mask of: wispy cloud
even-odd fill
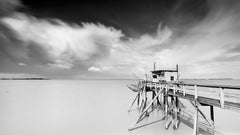
[[[156,30],[156,34],[149,34],[147,33],[138,38],[134,38],[126,37],[121,31],[114,28],[105,26],[101,24],[83,23],[81,25],[73,24],[68,24],[60,20],[40,19],[24,14],[17,13],[9,17],[5,17],[0,20],[4,27],[6,27],[11,31],[2,34],[7,37],[5,45],[1,46],[1,50],[16,61],[23,60],[32,62],[31,61],[55,68],[70,69],[80,63],[83,65],[91,65],[100,66],[105,71],[113,73],[119,73],[118,70],[124,71],[130,69],[131,72],[142,72],[141,64],[146,64],[146,62],[142,56],[147,53],[151,53],[151,51],[145,52],[147,50],[152,47],[161,45],[163,43],[168,41],[171,35],[171,31],[166,27],[164,27],[160,24],[158,29]],[[14,42],[9,43],[9,39],[13,36]],[[149,55],[145,58],[150,60]],[[21,49],[14,49],[19,48]]]
[[[93,62],[101,58],[108,56],[110,52],[110,48],[114,47],[123,35],[121,32],[111,27],[107,27],[101,24],[83,23],[80,27],[80,25],[73,24],[71,25],[66,23],[59,20],[40,19],[22,14],[15,14],[14,16],[2,18],[1,21],[6,27],[10,28],[19,42],[15,43],[24,48],[23,53],[25,58],[32,58],[44,64],[49,65],[53,65],[64,68],[71,68],[75,62],[80,62],[89,61]],[[18,52],[18,50],[10,50],[14,51]]]
[[[236,73],[240,73],[239,69],[234,67],[240,66],[239,61],[240,54],[239,47],[240,23],[239,25],[240,18],[238,14],[239,9],[239,3],[220,2],[216,1],[209,1],[209,11],[203,19],[188,27],[188,24],[176,25],[179,27],[174,29],[159,22],[159,27],[152,33],[147,33],[135,38],[126,36],[122,31],[113,27],[100,24],[88,23],[72,24],[56,19],[42,18],[38,18],[22,13],[15,13],[1,18],[0,21],[0,34],[1,44],[0,54],[5,56],[18,63],[21,61],[28,65],[40,65],[49,68],[72,70],[90,71],[118,75],[129,75],[133,73],[142,74],[152,69],[152,63],[156,60],[158,67],[172,67],[176,64],[180,64],[180,70],[185,78],[192,77],[196,78],[209,77],[237,77]],[[181,33],[179,35],[179,30],[185,30]],[[227,70],[229,68],[233,69],[231,71]]]
[[[198,22],[195,26],[188,30],[184,36],[176,37],[172,46],[174,47],[165,49],[156,53],[156,57],[158,57],[160,65],[170,65],[178,63],[183,67],[181,69],[185,77],[216,77],[222,76],[226,77],[230,76],[235,77],[239,76],[232,72],[238,73],[240,72],[236,67],[240,66],[239,62],[240,61],[236,59],[240,53],[238,49],[239,45],[240,23],[239,25],[240,18],[238,13],[239,11],[239,3],[220,2],[214,1],[211,3],[210,1],[210,10],[208,14],[202,21]],[[235,52],[231,51],[235,49]],[[219,60],[225,60],[224,62]],[[235,59],[235,61],[231,60]]]

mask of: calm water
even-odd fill
[[[0,82],[0,135],[130,135],[180,135],[191,135],[193,130],[184,125],[180,125],[180,129],[176,131],[172,130],[172,126],[168,131],[164,129],[163,122],[159,122],[149,126],[129,132],[128,129],[131,124],[136,120],[137,112],[128,113],[127,111],[135,95],[136,94],[127,89],[126,85],[131,83],[131,81],[123,80],[38,80],[5,80]],[[221,109],[215,108],[216,129],[222,133],[229,135],[235,135],[240,134],[240,113],[229,111],[222,111]],[[160,119],[162,117],[161,113],[154,113],[150,118],[145,120],[144,122],[149,122]],[[208,112],[208,108],[202,107],[203,111]],[[230,82],[237,85],[240,81]],[[228,85],[230,83],[225,81]]]

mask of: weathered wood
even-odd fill
[[[183,84],[183,96],[185,96],[186,92],[185,86]]]
[[[210,106],[210,117],[212,121],[212,125],[211,123],[212,127],[212,130],[211,135],[214,135],[215,134],[214,130],[215,130],[214,117],[214,110],[213,106]]]
[[[197,100],[200,104],[201,103],[214,106],[217,107],[221,107],[221,105],[218,99],[210,98],[206,97],[198,96]],[[240,111],[240,104],[238,103],[236,103],[228,101],[224,101],[224,106],[225,104],[224,108],[226,109],[230,109],[236,111]],[[184,97],[183,93],[179,92],[176,92],[175,95],[181,98],[190,100],[194,101],[195,99],[194,95],[190,94],[188,94],[186,93]],[[170,88],[168,94],[171,95],[173,95],[173,92]]]
[[[178,116],[180,108],[179,107],[179,103],[178,99],[179,101],[178,97],[174,97],[175,101],[174,115],[174,129],[177,129],[179,125],[179,116]]]
[[[130,131],[133,129],[135,125],[139,123],[142,117],[147,111],[152,104],[157,98],[161,93],[163,91],[160,90],[154,98],[154,99],[150,101],[150,102],[144,109],[139,116],[138,120],[129,128],[129,132]]]
[[[137,121],[129,130],[133,129],[136,124],[148,115],[148,110],[151,105],[154,111],[155,105],[160,107],[164,113],[165,123],[165,127],[167,130],[172,122],[174,129],[178,128],[179,123],[182,118],[180,116],[179,98],[190,100],[193,104],[195,111],[192,128],[194,129],[193,131],[194,135],[198,135],[200,129],[198,124],[202,122],[198,121],[199,114],[208,122],[203,125],[208,127],[207,133],[212,134],[216,132],[214,128],[214,112],[213,107],[220,107],[225,109],[229,109],[236,110],[240,111],[240,103],[236,101],[239,100],[240,102],[240,96],[238,97],[239,99],[233,99],[239,95],[229,95],[229,92],[224,94],[225,90],[223,89],[240,90],[240,86],[216,85],[211,85],[193,84],[174,82],[176,83],[164,82],[153,82],[145,80],[141,82],[142,86],[137,97],[139,97],[138,100],[139,108],[141,109],[139,118]],[[210,106],[210,116],[211,120],[206,117],[201,111],[198,107],[199,104]],[[147,92],[152,92],[152,99],[147,106]],[[206,88],[210,90],[208,91],[204,90],[200,88]],[[218,97],[216,92],[220,92]],[[161,101],[162,102],[158,101],[160,96]],[[225,100],[225,96],[226,98],[228,100]],[[134,100],[133,104],[136,101]],[[153,102],[157,102],[156,104]],[[187,121],[189,120],[184,120]]]
[[[222,88],[220,88],[220,98],[221,108],[224,108],[224,100],[225,102],[224,95],[224,89]]]
[[[129,113],[131,111],[132,107],[136,101],[138,97],[139,93],[138,93],[132,103],[128,111]]]
[[[186,125],[191,128],[195,127],[194,126],[194,121],[191,116],[187,116],[186,114],[182,112],[183,113],[179,114],[179,119],[181,122],[182,123]],[[211,135],[211,133],[210,133],[212,129],[210,129],[210,127],[205,126],[203,123],[199,122],[198,127],[199,134],[207,135]],[[212,131],[215,132],[217,131]]]
[[[198,131],[199,133],[198,128],[198,108],[197,101],[195,101],[195,105],[194,118],[194,124],[193,131],[193,135],[198,135]]]
[[[198,94],[198,92],[197,85],[194,86],[195,90],[195,95],[194,93],[195,100],[197,100]]]
[[[169,84],[181,85],[188,86],[195,86],[196,85],[198,87],[215,88],[217,88],[230,89],[239,90],[240,92],[240,86],[225,85],[220,85],[206,84],[201,84],[187,83],[183,83],[175,82],[173,83],[169,82]]]
[[[213,106],[210,106],[210,117],[213,122],[214,120],[214,110]]]

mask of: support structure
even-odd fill
[[[178,80],[174,80],[176,77],[172,73],[178,73],[178,65],[176,66],[176,70],[157,70],[154,63],[154,70],[152,72],[155,78],[151,81],[143,80],[138,83],[140,85],[131,85],[130,89],[137,93],[135,98],[130,107],[129,112],[133,106],[136,101],[139,111],[139,116],[137,120],[129,129],[130,131],[138,128],[143,126],[137,126],[143,119],[151,115],[151,113],[156,109],[161,110],[164,117],[160,119],[165,121],[165,128],[168,129],[172,125],[173,129],[178,129],[180,123],[183,123],[194,129],[193,130],[193,135],[205,134],[214,135],[218,133],[215,129],[214,122],[215,121],[214,114],[214,107],[218,107],[224,109],[228,109],[240,111],[240,86],[214,85],[192,84],[179,82]],[[185,106],[180,99],[184,99],[190,101],[194,108],[193,114],[188,113],[188,111],[185,111]],[[210,116],[207,116],[200,110],[200,106],[209,106],[210,110]],[[162,79],[168,72],[170,76],[170,81],[164,80],[157,80],[156,76]],[[236,92],[230,93],[225,93],[226,89],[229,89]],[[155,123],[157,122],[149,122],[151,123],[144,124],[144,126]],[[217,93],[220,95],[216,97]],[[150,92],[151,95],[146,93]],[[236,99],[239,99],[237,102]]]

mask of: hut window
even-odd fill
[[[170,79],[172,81],[174,81],[174,76],[171,76]]]

